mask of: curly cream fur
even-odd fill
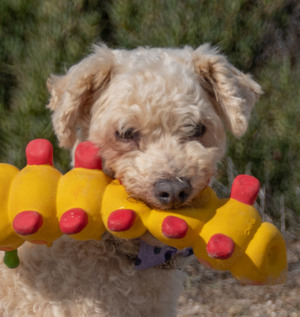
[[[53,243],[52,248],[27,244],[20,248],[21,265],[17,269],[11,270],[1,264],[0,313],[2,317],[42,316],[46,317],[103,316],[126,317],[139,316],[163,316],[167,317],[175,315],[176,300],[181,290],[182,275],[180,271],[152,269],[137,272],[126,254],[136,254],[137,242],[122,241],[121,247],[111,236],[106,235],[102,242],[94,241],[79,242],[67,237],[61,238]],[[162,289],[160,284],[163,279],[166,290]]]
[[[215,49],[206,44],[195,50],[189,47],[179,49],[139,48],[135,50],[111,50],[103,45],[94,47],[94,53],[75,65],[64,76],[53,76],[47,81],[51,96],[49,107],[53,112],[53,125],[61,146],[69,148],[75,147],[79,142],[87,139],[99,145],[105,171],[121,180],[129,194],[144,201],[153,207],[165,208],[155,195],[154,186],[158,180],[188,179],[191,186],[191,193],[184,203],[188,204],[200,190],[206,186],[225,150],[225,132],[223,124],[236,136],[240,136],[246,131],[251,110],[262,90],[250,77],[237,70]],[[0,265],[0,316],[7,316],[167,316],[176,316],[176,302],[181,290],[182,276],[180,270],[163,270],[156,268],[136,272],[131,257],[137,254],[139,240],[129,241],[116,239],[106,233],[102,241],[80,242],[64,237],[56,241],[51,248],[26,244],[21,249],[22,266],[12,271]],[[193,131],[199,122],[206,127],[204,134],[193,138]],[[137,135],[131,138],[120,138],[128,129]],[[144,239],[151,243],[158,243],[147,235]]]

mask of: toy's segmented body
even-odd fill
[[[189,207],[172,210],[153,210],[143,203],[130,198],[121,184],[116,180],[112,180],[101,171],[101,160],[97,155],[98,149],[87,141],[79,145],[75,154],[75,168],[63,175],[52,166],[52,145],[46,140],[39,139],[30,142],[27,148],[27,166],[21,171],[9,164],[0,164],[0,250],[13,252],[26,240],[35,243],[49,245],[63,234],[67,234],[77,240],[101,239],[102,234],[107,230],[120,238],[132,239],[140,237],[147,231],[163,243],[179,249],[191,246],[199,261],[208,267],[223,270],[228,270],[244,284],[280,283],[284,280],[287,267],[285,242],[277,228],[269,223],[262,223],[259,213],[253,206],[259,189],[259,183],[255,177],[240,175],[234,180],[230,199],[218,199],[213,190],[208,187],[199,194]],[[10,266],[15,267],[17,262]]]

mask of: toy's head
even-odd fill
[[[120,50],[111,50],[105,47],[96,47],[94,53],[73,67],[65,76],[53,77],[50,81],[51,100],[49,106],[54,111],[53,120],[55,131],[62,146],[73,147],[76,141],[88,139],[100,147],[104,171],[109,175],[119,179],[132,196],[145,202],[152,207],[161,209],[176,208],[190,203],[205,186],[214,172],[217,161],[222,157],[225,146],[225,135],[223,122],[234,135],[240,136],[245,132],[252,107],[261,91],[259,86],[248,76],[241,73],[228,62],[226,58],[208,45],[204,45],[195,50],[187,47],[183,49],[151,49],[141,48],[132,51]]]

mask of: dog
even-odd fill
[[[51,95],[48,107],[53,112],[52,121],[60,146],[71,150],[74,156],[74,148],[82,141],[88,140],[99,146],[105,174],[121,181],[129,196],[141,200],[153,208],[170,209],[188,205],[199,192],[206,187],[225,151],[226,143],[225,128],[238,138],[245,133],[252,109],[262,92],[261,88],[250,76],[239,71],[214,47],[205,44],[196,49],[185,47],[180,49],[154,48],[138,48],[134,50],[110,49],[104,45],[94,46],[93,53],[74,66],[62,76],[51,76],[47,83]],[[140,239],[122,240],[105,233],[101,241],[75,241],[65,235],[53,243],[51,248],[26,243],[19,250],[22,265],[13,271],[1,265],[0,278],[0,315],[5,317],[44,316],[64,317],[69,316],[120,316],[125,317],[152,316],[167,317],[176,316],[177,301],[183,287],[183,274],[179,267],[187,261],[182,255],[174,255],[167,263],[141,270],[136,268],[136,262],[142,242],[161,251],[164,247],[148,233]]]

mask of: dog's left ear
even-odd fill
[[[218,115],[224,119],[229,130],[237,137],[241,136],[246,132],[252,108],[262,93],[262,89],[256,82],[252,80],[250,76],[239,71],[227,61],[226,57],[221,54],[219,54],[217,49],[213,48],[208,44],[204,44],[194,51],[193,55],[194,61],[194,66],[196,71],[199,75],[201,85],[208,93],[211,97]]]

